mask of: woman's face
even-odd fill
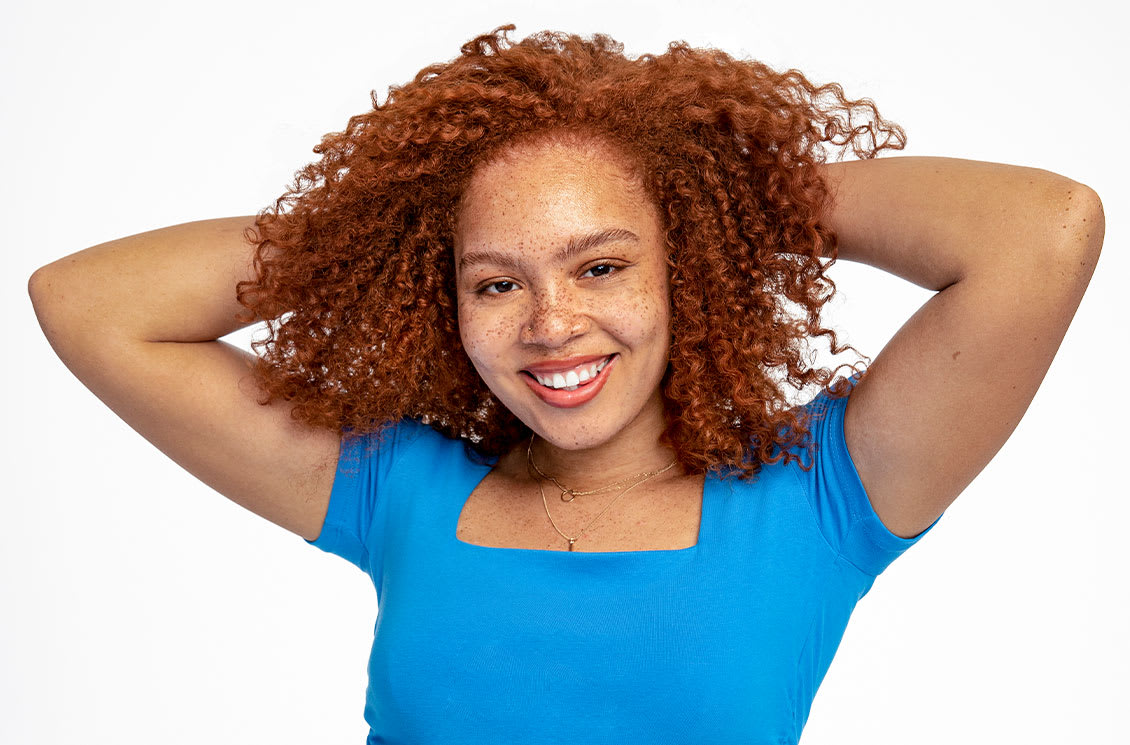
[[[663,419],[659,385],[667,364],[669,345],[669,288],[662,229],[657,210],[607,147],[551,143],[522,146],[477,169],[463,198],[456,228],[455,252],[460,335],[468,356],[489,388],[507,408],[545,440],[573,451],[602,445],[623,432],[652,428]]]

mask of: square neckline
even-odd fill
[[[457,536],[459,518],[474,492],[482,483],[497,463],[497,457],[489,462],[483,465],[471,464],[461,479],[454,499],[452,499],[454,519],[444,521],[447,534],[458,544],[467,547],[506,554],[559,554],[604,556],[635,556],[659,554],[664,555],[688,555],[695,554],[708,536],[709,523],[707,519],[713,516],[709,509],[713,501],[708,495],[713,480],[710,473],[705,474],[700,495],[700,510],[698,532],[694,545],[673,549],[652,549],[617,551],[570,551],[566,549],[542,549],[500,546],[487,546],[467,542]],[[464,488],[469,484],[471,488]]]

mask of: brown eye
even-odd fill
[[[514,283],[506,280],[501,280],[485,285],[478,290],[477,289],[477,294],[484,295],[497,295],[506,293],[513,288]],[[492,288],[499,288],[499,291],[492,291]]]
[[[619,269],[619,267],[609,264],[598,264],[588,269],[585,274],[593,273],[596,278],[607,276],[612,273],[613,273]]]

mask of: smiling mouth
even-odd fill
[[[607,355],[603,360],[587,365],[580,365],[570,370],[563,372],[541,374],[533,373],[527,370],[519,371],[543,387],[550,390],[573,391],[591,384],[616,355]]]
[[[579,371],[576,367],[564,373],[555,373],[549,376],[549,385],[541,381],[546,381],[546,375],[537,376],[525,370],[521,371],[525,383],[536,397],[549,406],[560,409],[572,409],[583,406],[596,399],[617,366],[619,354],[612,354],[603,361],[581,367],[589,369]],[[582,382],[580,378],[582,372],[588,373],[594,367],[598,369],[595,375]],[[554,387],[555,381],[558,385],[564,383],[563,387]]]

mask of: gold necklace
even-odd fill
[[[643,475],[639,480],[623,489],[615,498],[573,538],[563,533],[552,518],[540,479],[538,481],[539,492],[542,497],[546,513],[555,531],[568,541],[568,550],[573,552],[575,541],[613,505],[618,500],[631,489],[647,480],[672,468],[676,464],[677,458],[663,468],[656,471],[637,475],[629,478],[634,478]],[[553,478],[542,473],[537,467],[532,458],[532,451],[533,435],[531,438],[527,452],[527,463],[540,475],[553,481],[562,491],[562,500],[565,494],[582,495],[596,493],[600,491],[605,491],[629,480],[625,479],[609,487],[602,487],[597,490],[585,491],[581,492],[567,489]]]
[[[577,496],[586,496],[611,490],[637,478],[645,479],[659,474],[669,469],[675,465],[678,460],[674,460],[665,467],[656,471],[636,474],[609,485],[591,490],[578,490],[565,487],[552,476],[546,474],[540,470],[532,458],[532,446],[535,435],[531,435],[527,450],[527,463],[543,478],[552,481],[560,491],[560,500],[566,502],[571,502]],[[570,496],[566,500],[566,495]]]

